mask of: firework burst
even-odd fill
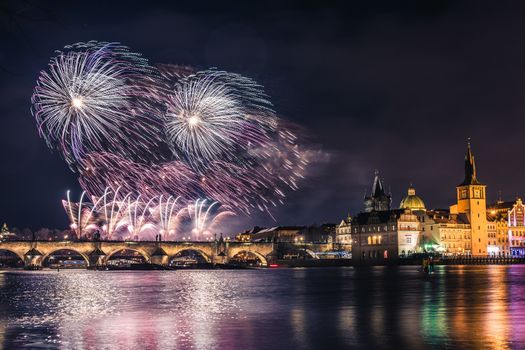
[[[196,170],[203,171],[211,161],[221,159],[241,164],[248,164],[255,161],[250,150],[268,146],[271,141],[270,133],[274,127],[274,114],[270,104],[260,86],[251,80],[236,74],[212,70],[197,73],[180,79],[175,86],[167,102],[166,123],[166,133],[169,144],[175,156],[185,158]]]
[[[81,164],[85,155],[95,151],[108,151],[133,159],[149,163],[157,157],[155,152],[161,140],[158,136],[162,134],[161,110],[153,103],[144,98],[148,91],[145,87],[156,77],[155,70],[148,65],[147,61],[138,54],[130,52],[128,48],[117,43],[92,42],[69,45],[55,57],[50,60],[48,70],[42,71],[38,80],[32,98],[33,105],[32,112],[36,119],[40,135],[45,139],[49,147],[58,149],[70,166]]]

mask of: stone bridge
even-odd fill
[[[87,242],[77,241],[6,241],[0,243],[0,250],[9,251],[17,255],[24,263],[25,267],[40,267],[46,258],[51,254],[60,250],[67,250],[77,253],[85,259],[87,266],[105,266],[112,255],[123,250],[131,250],[140,253],[146,261],[154,264],[167,265],[179,253],[185,251],[194,251],[199,253],[207,262],[215,264],[225,264],[238,255],[244,253],[250,253],[256,256],[263,266],[267,266],[270,260],[275,259],[276,250],[276,243],[252,243],[221,241],[205,242],[168,242],[132,241],[128,242],[118,241],[93,241]]]

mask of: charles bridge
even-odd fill
[[[17,255],[24,263],[25,267],[41,267],[46,258],[55,252],[64,250],[71,251],[83,257],[88,267],[104,266],[113,255],[124,250],[130,250],[140,253],[149,264],[166,265],[178,254],[185,251],[193,251],[199,253],[208,263],[217,264],[226,264],[241,254],[251,254],[259,259],[262,266],[266,266],[277,258],[278,251],[284,249],[282,244],[270,242],[250,242],[224,241],[223,240],[207,242],[173,241],[154,242],[150,241],[8,241],[0,242],[0,250],[9,251]],[[333,245],[329,243],[304,243],[299,245],[287,244],[287,249],[303,250],[313,258],[317,258],[316,252],[325,252],[333,249]]]

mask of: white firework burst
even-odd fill
[[[271,106],[260,86],[250,79],[234,74],[221,71],[207,70],[183,78],[178,81],[168,99],[166,117],[166,131],[168,141],[173,152],[176,156],[185,158],[197,169],[202,170],[210,162],[217,159],[225,159],[239,163],[247,162],[250,148],[258,148],[271,142],[269,132],[275,128],[274,115]]]
[[[158,143],[158,136],[161,132],[161,117],[154,104],[149,104],[141,99],[148,87],[141,86],[145,74],[154,75],[146,60],[138,54],[129,52],[128,48],[117,43],[89,42],[68,46],[49,62],[48,71],[42,71],[32,97],[33,106],[32,111],[37,121],[40,134],[44,137],[49,147],[58,148],[66,160],[70,165],[81,163],[84,156],[89,152],[105,150],[143,160],[150,160],[153,153],[148,150]]]

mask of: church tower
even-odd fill
[[[459,214],[466,214],[471,226],[471,243],[472,255],[477,256],[487,256],[488,239],[486,209],[486,186],[478,181],[474,157],[471,150],[470,139],[467,143],[467,153],[465,157],[465,177],[463,182],[456,187],[457,191],[457,204],[450,212],[454,211]]]

